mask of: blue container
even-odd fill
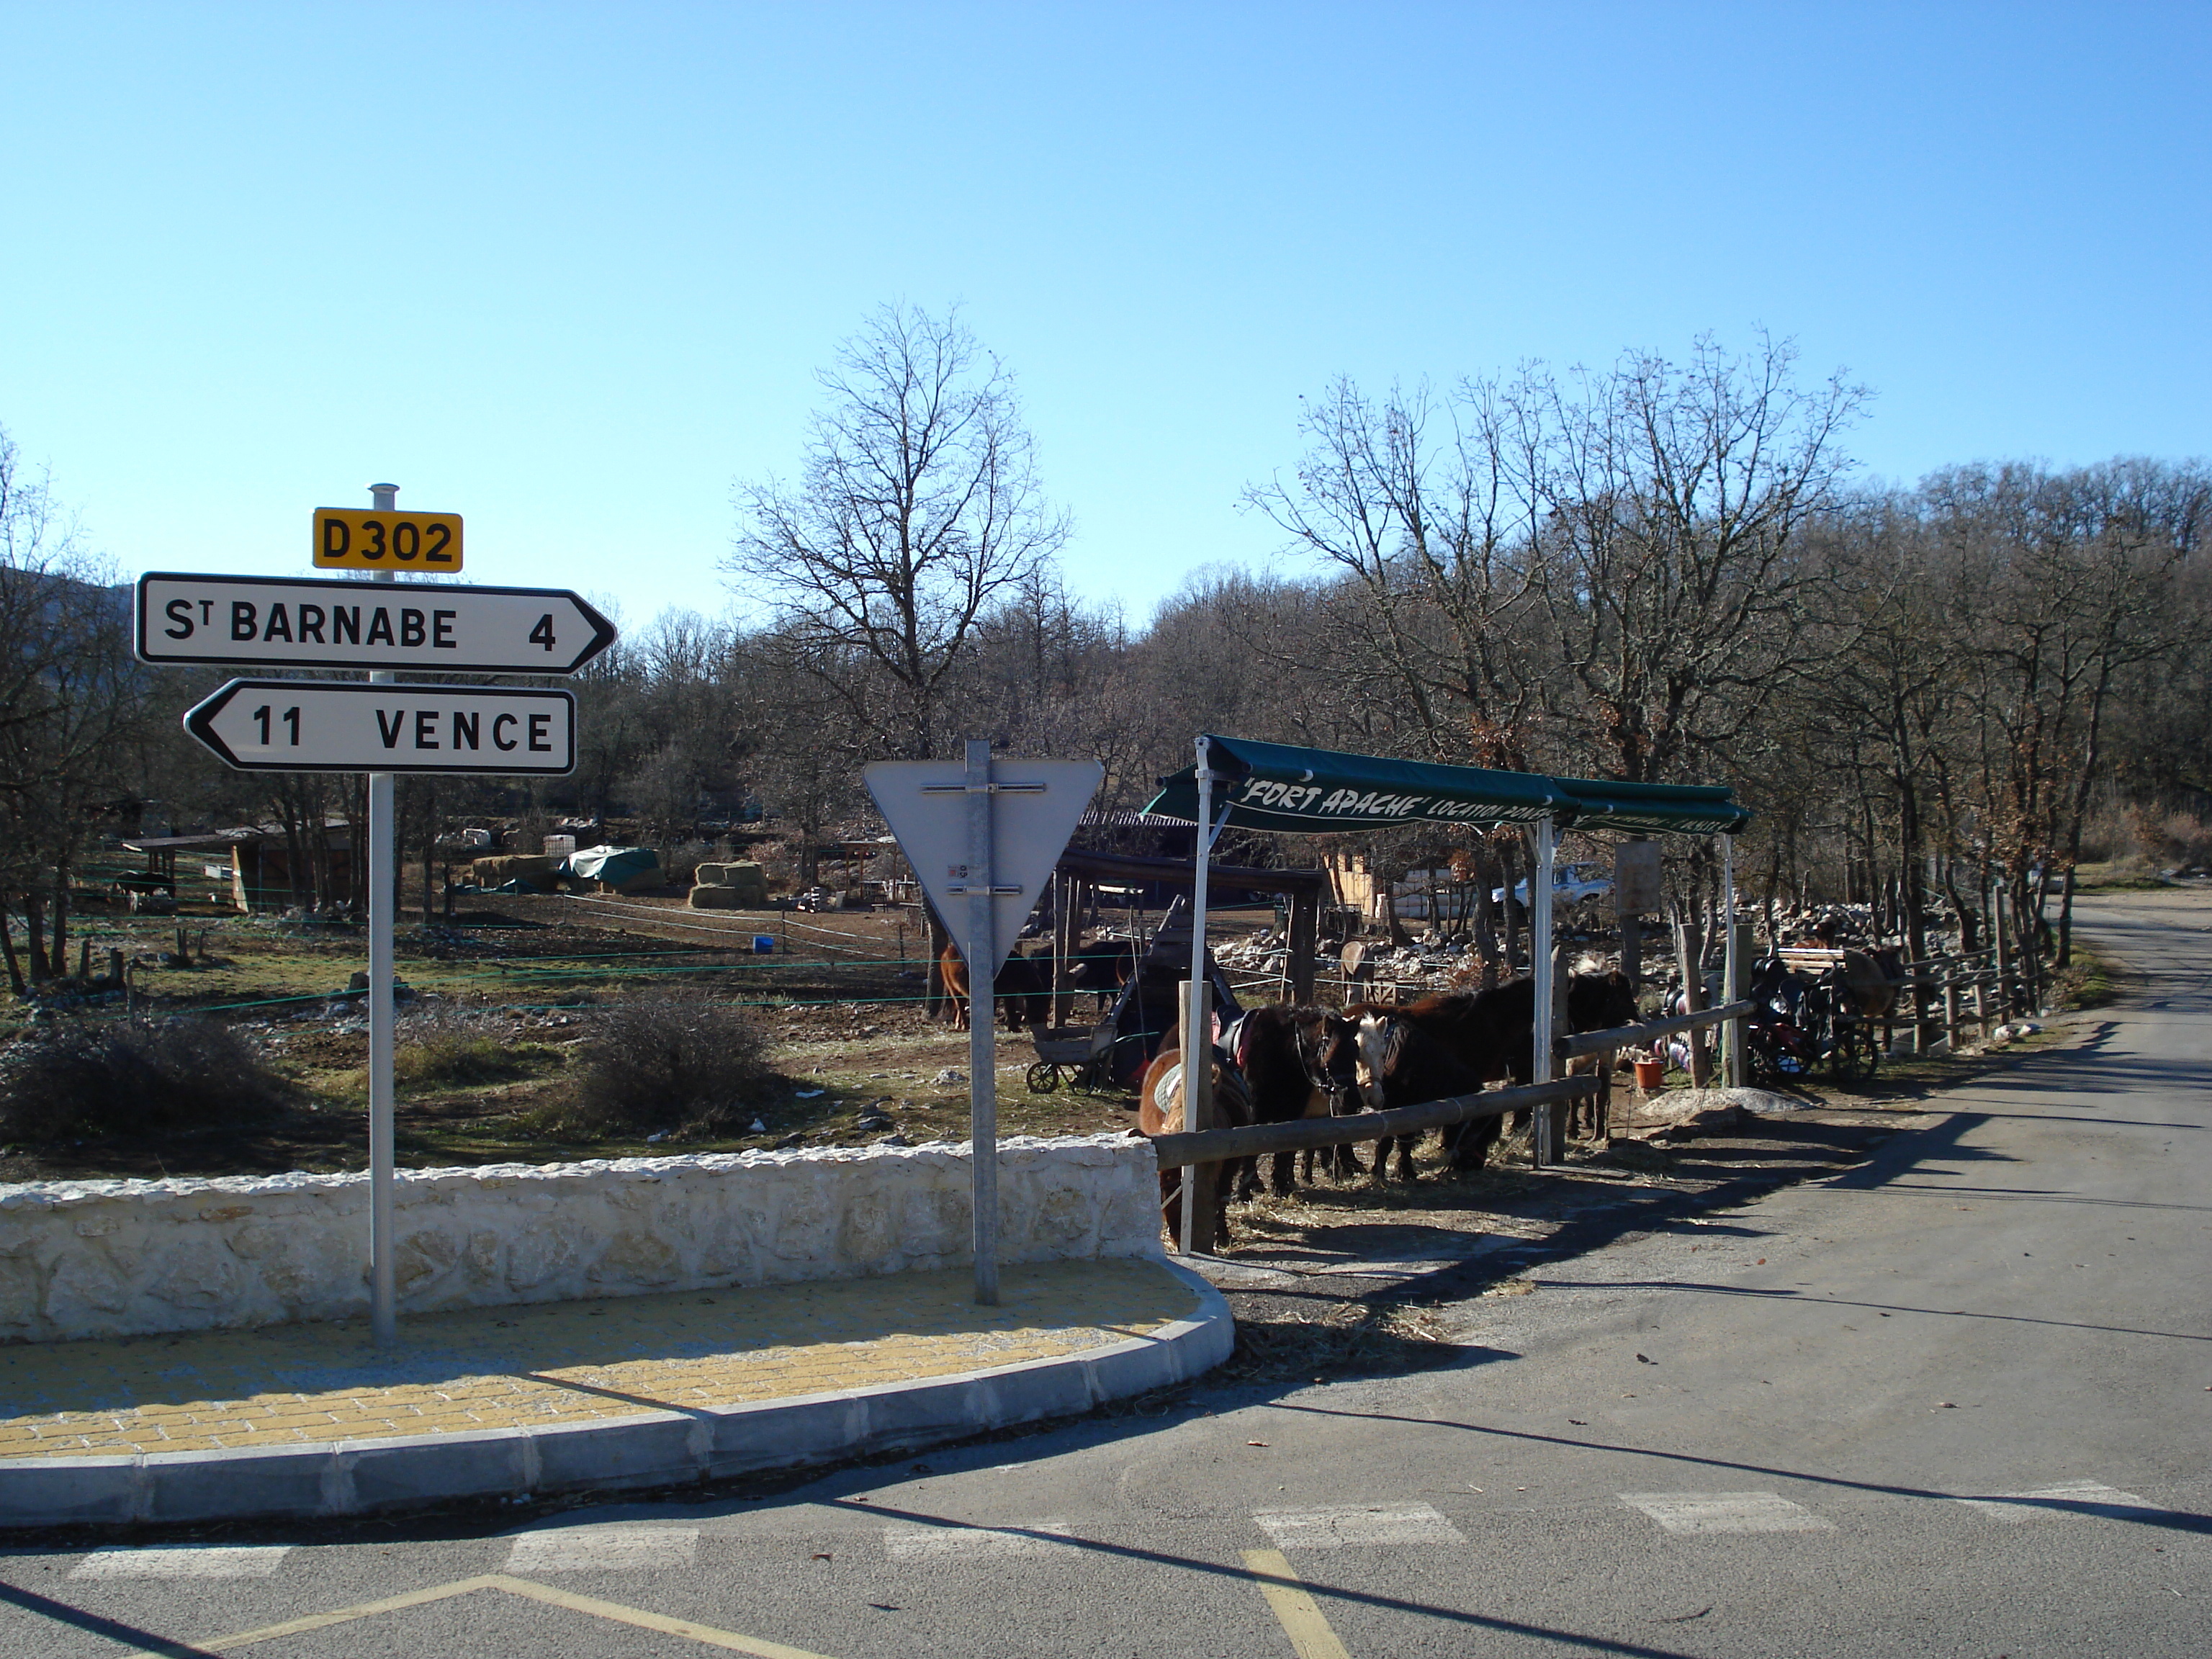
[[[766,955],[773,953],[775,943],[775,935],[756,934],[752,936],[752,952],[757,955]]]

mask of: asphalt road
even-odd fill
[[[0,1655],[250,1650],[271,1656],[531,1654],[567,1659],[720,1651],[872,1659],[908,1655],[1224,1656],[1270,1659],[1486,1654],[2187,1656],[2212,1652],[2212,898],[2164,894],[2085,902],[2082,923],[2143,976],[2125,1005],[2084,1020],[2067,1050],[2036,1054],[1946,1101],[1937,1128],[1894,1139],[1860,1169],[1535,1272],[1536,1290],[1443,1309],[1467,1349],[1459,1364],[1407,1377],[1291,1389],[1214,1389],[1156,1419],[1116,1418],[832,1476],[769,1497],[166,1540],[89,1553],[81,1540],[0,1558]]]

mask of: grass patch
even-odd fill
[[[2077,936],[2071,947],[2072,961],[2067,968],[2055,970],[2052,983],[2052,1002],[2058,1010],[2081,1011],[2105,1006],[2118,1000],[2122,989],[2120,972],[2113,963],[2083,945]]]
[[[492,1085],[520,1080],[538,1074],[549,1057],[557,1064],[559,1057],[538,1044],[518,1044],[507,1035],[495,1036],[460,1016],[415,1020],[403,1029],[392,1058],[395,1080],[399,1087],[417,1091]]]
[[[2118,891],[2164,890],[2177,884],[2166,879],[2150,857],[2142,852],[2131,852],[2117,858],[2099,861],[2085,861],[2075,866],[2075,891]]]
[[[453,1034],[397,1048],[393,1059],[395,1081],[400,1086],[416,1089],[475,1085],[514,1081],[529,1076],[534,1069],[532,1056],[494,1042],[489,1037]]]

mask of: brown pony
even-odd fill
[[[1148,1065],[1139,1089],[1138,1110],[1139,1129],[1149,1137],[1180,1132],[1183,1123],[1182,1066],[1179,1049],[1165,1048]],[[1216,1048],[1212,1066],[1212,1106],[1215,1127],[1243,1127],[1254,1121],[1250,1102],[1241,1077]],[[1253,1159],[1224,1160],[1213,1165],[1211,1198],[1215,1209],[1216,1240],[1224,1241],[1231,1236],[1226,1210],[1241,1174],[1249,1172]],[[1159,1171],[1163,1219],[1171,1239],[1181,1239],[1182,1183],[1180,1170],[1164,1169]]]
[[[1040,1027],[1049,1026],[1051,1017],[1051,985],[1048,963],[1016,953],[1009,957],[999,970],[993,987],[996,1003],[1008,1030],[1019,1030],[1025,1023]],[[957,948],[948,945],[939,960],[942,980],[954,1009],[954,1029],[969,1029],[971,1000],[965,961]]]

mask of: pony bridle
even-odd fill
[[[1303,1030],[1295,1034],[1294,1044],[1310,1086],[1326,1097],[1332,1115],[1348,1115],[1341,1109],[1347,1100],[1357,1104],[1361,1097],[1357,1079],[1340,1077],[1331,1070],[1322,1052],[1317,1052]],[[1332,1051],[1341,1037],[1324,1024],[1319,1028],[1320,1041],[1326,1051]]]

